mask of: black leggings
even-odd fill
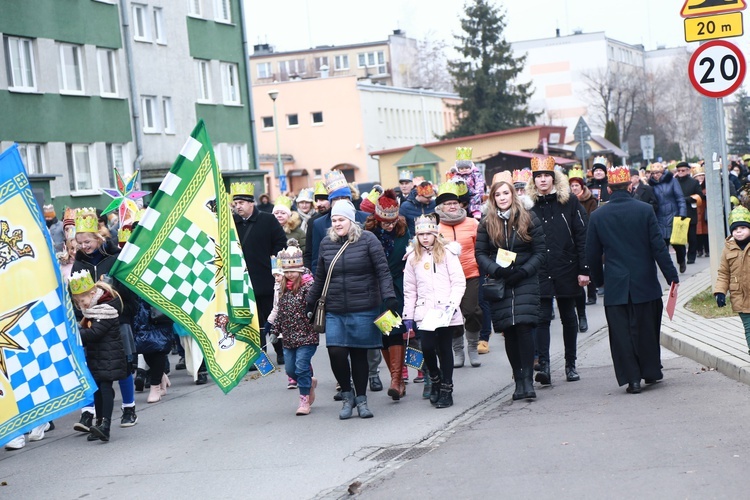
[[[104,381],[96,380],[98,389],[94,395],[94,403],[97,420],[104,418],[111,419],[113,411],[114,401],[114,396],[113,381]]]
[[[327,348],[329,353],[330,362],[333,373],[343,393],[352,391],[352,379],[354,384],[355,396],[361,396],[366,395],[366,391],[368,380],[369,367],[367,357],[368,349],[362,348],[354,348],[333,346]]]
[[[510,364],[515,373],[522,369],[526,370],[530,373],[533,366],[534,352],[534,344],[532,336],[532,326],[527,324],[517,324],[504,330],[505,346],[506,353]]]
[[[454,361],[452,343],[454,334],[463,333],[463,326],[451,326],[438,329],[434,331],[428,331],[420,330],[421,344],[424,356],[424,362],[432,376],[440,374],[442,382],[448,384],[452,384],[453,364]]]
[[[161,383],[163,375],[164,374],[167,360],[167,353],[148,353],[143,355],[145,361],[149,367],[149,376],[151,385],[158,385]]]

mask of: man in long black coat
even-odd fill
[[[273,308],[274,286],[275,281],[271,272],[271,257],[286,247],[287,238],[283,228],[272,214],[260,211],[255,205],[255,201],[252,189],[245,189],[253,186],[246,183],[232,184],[232,193],[235,210],[234,221],[252,285],[256,303],[260,327],[260,343],[263,347],[266,342],[266,333],[263,327]],[[283,352],[281,343],[272,344],[277,354],[277,364],[283,364]]]
[[[609,185],[612,192],[609,202],[591,214],[586,245],[587,260],[590,264],[591,280],[598,285],[606,284],[607,293],[604,298],[605,312],[609,330],[610,345],[617,381],[620,386],[628,384],[627,393],[639,393],[641,378],[648,384],[662,379],[659,339],[663,306],[662,301],[662,290],[657,277],[657,263],[668,283],[679,282],[677,271],[670,257],[653,209],[647,204],[632,198],[627,191],[630,176],[626,166],[609,171]],[[603,257],[606,261],[606,268],[602,267]]]

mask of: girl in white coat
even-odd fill
[[[463,334],[463,317],[460,310],[460,303],[466,289],[466,281],[459,258],[460,245],[455,242],[447,243],[439,236],[437,216],[433,214],[417,217],[415,224],[416,240],[411,253],[407,254],[404,279],[404,303],[403,320],[408,331],[416,328],[420,334],[425,363],[429,371],[432,387],[429,401],[438,408],[445,408],[453,405],[452,393],[453,389],[453,358],[452,339]],[[427,326],[424,319],[436,316],[440,312],[451,315],[447,325],[431,330],[424,330],[421,326]]]

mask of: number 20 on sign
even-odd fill
[[[692,84],[697,91],[703,95],[714,98],[721,98],[729,95],[739,88],[744,79],[746,71],[746,62],[741,50],[732,43],[722,40],[714,40],[701,45],[693,54],[689,63],[688,74]]]

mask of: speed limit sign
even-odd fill
[[[724,40],[714,40],[701,45],[693,54],[689,62],[688,74],[692,84],[697,91],[706,97],[719,98],[729,95],[739,88],[744,79],[746,70],[746,62],[740,49],[733,44]]]

